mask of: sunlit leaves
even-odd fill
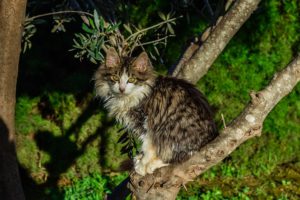
[[[95,10],[93,16],[94,17],[88,17],[88,23],[83,23],[82,27],[83,33],[76,33],[75,36],[73,48],[71,51],[75,51],[75,58],[81,59],[86,58],[95,63],[102,62],[104,58],[103,52],[110,46],[115,48],[124,56],[131,56],[132,52],[138,48],[144,49],[145,46],[150,46],[149,51],[150,56],[154,59],[158,56],[160,56],[160,51],[161,47],[165,48],[169,37],[175,36],[175,32],[173,28],[176,18],[172,18],[172,14],[157,13],[163,21],[151,26],[143,28],[140,24],[136,25],[128,23],[121,26],[119,23],[115,24],[106,22]]]
[[[36,31],[36,26],[31,22],[33,21],[27,21],[25,20],[24,28],[22,38],[22,50],[24,54],[28,48],[29,50],[32,46],[32,42],[31,44],[30,38],[34,35]]]
[[[124,24],[123,25],[123,26],[127,32],[128,31],[131,35],[133,32],[131,29],[130,25]]]
[[[103,20],[100,20],[100,19],[96,10],[94,10],[94,20],[97,30],[99,30],[100,26],[104,27],[103,18],[100,18]],[[101,21],[102,21],[101,25],[100,22]]]
[[[71,18],[63,18],[55,16],[54,17],[54,23],[55,23],[52,29],[51,28],[51,33],[60,32],[60,31],[65,32],[66,32],[66,28],[65,28],[64,24],[70,22],[71,20]]]
[[[98,15],[98,14],[95,10],[94,13],[93,18],[88,17],[89,24],[83,23],[82,28],[85,33],[75,33],[75,37],[72,42],[74,42],[73,47],[70,51],[74,51],[75,53],[74,57],[79,59],[88,58],[91,62],[96,64],[100,61],[101,62],[104,58],[102,49],[105,49],[105,46],[110,43],[114,41],[109,38],[116,33],[116,31],[120,24],[112,24],[106,23],[102,17]],[[116,42],[113,43],[116,44]]]

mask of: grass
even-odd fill
[[[95,200],[104,199],[105,195],[105,194],[110,192],[108,188],[107,187],[107,180],[102,177],[102,176],[98,174],[95,174],[84,178],[83,179],[76,182],[72,185],[64,188],[64,200]]]

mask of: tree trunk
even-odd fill
[[[1,0],[0,5],[0,51],[0,196],[2,200],[16,200],[25,199],[18,170],[18,165],[15,148],[15,110],[16,88],[19,58],[21,47],[22,25],[25,16],[26,4],[26,0]]]

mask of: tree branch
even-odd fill
[[[202,35],[201,41],[204,42],[199,48],[193,42],[188,48],[177,65],[172,75],[176,77],[182,78],[191,82],[196,83],[201,77],[205,75],[208,70],[215,60],[223,50],[230,40],[240,28],[249,17],[256,8],[260,0],[237,0],[231,7],[229,11],[222,17],[219,18],[215,27],[209,27]]]
[[[179,165],[166,167],[156,170],[154,174],[142,177],[135,173],[131,174],[131,180],[130,187],[137,199],[162,199],[166,200],[171,199],[175,199],[178,192],[181,186],[190,181],[221,161],[233,151],[241,144],[252,137],[260,136],[264,120],[268,114],[281,99],[291,92],[300,80],[300,55],[290,63],[284,70],[279,73],[275,74],[274,78],[266,88],[256,93],[252,92],[250,93],[251,101],[241,114],[225,128],[215,140],[208,144],[199,152],[192,157],[187,161]]]
[[[77,11],[67,10],[65,11],[60,11],[48,13],[46,13],[34,16],[27,18],[26,21],[30,21],[34,20],[38,18],[49,16],[57,15],[66,14],[73,14],[86,15],[92,17],[93,17],[93,14],[87,12],[81,11]]]
[[[192,57],[200,47],[206,40],[211,33],[213,29],[215,29],[218,25],[221,20],[222,20],[223,16],[219,16],[215,23],[210,23],[212,24],[208,27],[206,29],[203,33],[201,33],[199,37],[195,37],[194,40],[189,45],[180,57],[178,62],[177,63],[177,64],[170,68],[168,74],[176,77],[181,70],[183,66],[187,64],[187,63]],[[225,5],[225,9],[224,7],[225,13],[226,13],[232,5],[234,0],[228,0]]]

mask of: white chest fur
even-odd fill
[[[122,124],[127,128],[132,130],[133,125],[133,121],[132,120],[129,116],[129,111],[133,108],[139,105],[144,98],[150,93],[150,89],[148,86],[145,86],[141,87],[137,90],[133,91],[132,93],[128,95],[116,96],[110,98],[106,101],[105,106],[109,111],[109,115],[115,117],[118,122]]]

